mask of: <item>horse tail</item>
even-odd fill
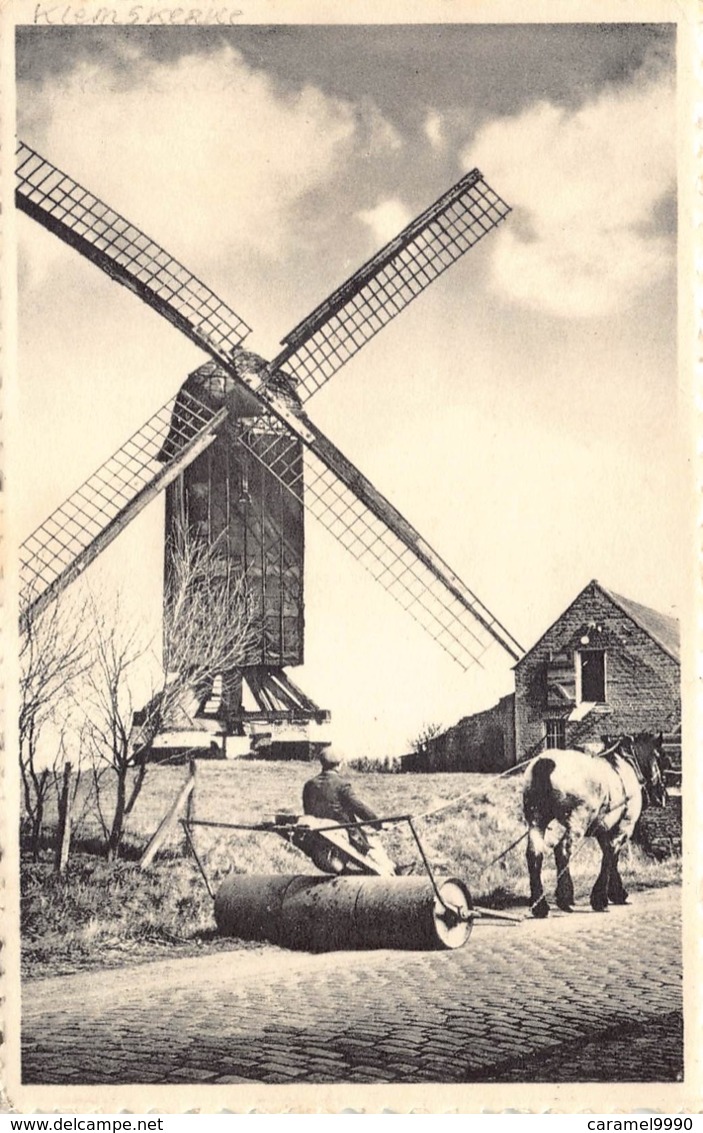
[[[538,824],[543,827],[548,824],[552,817],[552,803],[553,795],[551,781],[551,775],[556,766],[555,761],[548,757],[540,757],[533,763],[530,773],[530,777],[524,791],[523,802],[525,817],[530,825]]]

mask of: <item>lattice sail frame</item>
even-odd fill
[[[482,623],[499,626],[493,614],[473,595],[474,612],[449,592],[446,586],[396,534],[379,518],[307,447],[301,466],[299,444],[273,416],[267,416],[241,429],[239,439],[243,446],[303,504],[306,508],[430,635],[465,670],[478,662],[497,639]],[[286,447],[280,443],[285,436],[290,441]],[[269,445],[261,444],[268,437]]]
[[[218,358],[227,360],[233,347],[240,344],[250,332],[248,325],[203,283],[155,242],[79,184],[25,144],[20,142],[17,152],[16,200],[18,207],[73,247],[112,277],[131,289],[190,338]]]
[[[305,445],[310,498],[298,497],[459,663],[468,668],[495,639],[515,659],[523,652],[509,633],[394,509],[372,487],[319,432],[308,428],[272,379],[282,366],[291,371],[299,364],[303,392],[309,396],[435,278],[506,216],[510,208],[486,185],[477,169],[469,174],[372,259],[287,337],[287,349],[258,373],[238,372],[234,351],[250,328],[202,283],[148,237],[27,146],[19,144],[17,206],[131,290],[204,349],[238,381],[258,395],[269,408],[275,428],[289,431]],[[95,556],[90,548],[106,545],[105,530],[80,552],[72,567],[63,564],[70,543],[61,542],[59,530],[45,528],[63,509],[59,509],[31,537],[41,531],[47,544],[39,569],[38,580],[47,587],[40,601],[76,575]],[[107,535],[112,538],[121,513],[119,508],[115,520],[107,520]],[[459,624],[473,644],[467,646],[463,633],[452,632],[452,623]],[[48,582],[54,560],[63,568]],[[320,368],[320,379],[314,377],[312,363]],[[38,578],[30,580],[30,599]],[[151,489],[147,483],[137,497]],[[252,454],[266,466],[258,452]]]
[[[307,318],[284,338],[285,348],[270,365],[271,372],[281,369],[293,375],[298,382],[297,393],[304,402],[322,387],[351,357],[440,275],[505,219],[511,209],[485,181],[476,168],[462,179],[353,275]]]
[[[20,605],[25,616],[43,606],[50,597],[80,573],[138,512],[214,439],[214,430],[226,415],[225,411],[208,407],[183,389],[158,410],[93,474],[23,541],[20,548]],[[168,438],[170,460],[164,460],[163,451]],[[178,414],[173,413],[178,399]]]

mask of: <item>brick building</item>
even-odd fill
[[[614,593],[594,580],[587,586],[515,666],[515,731],[517,760],[523,759],[544,747],[573,747],[600,740],[603,734],[616,735],[644,730],[674,732],[680,723],[680,650],[678,621]]]
[[[467,716],[441,734],[426,742],[418,752],[404,757],[405,770],[432,772],[437,771],[473,771],[494,772],[506,769],[515,763],[514,706],[514,695],[510,694],[501,699],[497,705],[484,711]]]
[[[515,666],[515,692],[503,698],[494,708],[466,717],[427,744],[421,753],[408,758],[408,769],[434,771],[495,771],[505,769],[545,748],[579,747],[600,742],[603,735],[618,735],[647,730],[668,733],[674,765],[679,766],[677,732],[680,726],[680,653],[678,621],[614,593],[594,580],[587,586]]]

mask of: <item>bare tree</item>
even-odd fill
[[[417,735],[412,739],[408,741],[411,750],[418,754],[425,754],[433,740],[437,739],[443,732],[444,728],[440,723],[434,722],[426,722],[421,727]]]
[[[149,652],[149,643],[140,641],[137,627],[126,625],[119,599],[115,602],[114,609],[107,611],[93,599],[91,621],[93,629],[95,660],[86,678],[86,734],[92,747],[93,773],[97,808],[107,839],[108,856],[114,857],[119,849],[125,818],[133,806],[142,784],[144,773],[130,745],[133,710],[133,687],[136,668]],[[104,801],[100,787],[101,776],[96,765],[101,761],[114,771],[116,792],[112,821],[104,820],[102,808]],[[128,797],[128,781],[133,767],[138,767],[140,772]]]
[[[216,677],[244,664],[256,641],[255,619],[242,577],[232,570],[228,559],[220,554],[218,545],[200,543],[185,527],[178,530],[169,557],[170,568],[166,586],[161,654],[146,704],[139,712],[139,726],[134,728],[136,674],[154,657],[153,642],[145,641],[137,626],[128,626],[117,605],[112,616],[99,611],[94,601],[95,664],[88,677],[89,727],[96,756],[107,763],[113,773],[116,793],[107,841],[108,857],[118,855],[126,821],[140,794],[148,769],[147,757],[153,740],[165,727],[188,694],[204,695]]]
[[[248,593],[244,575],[233,566],[230,556],[222,553],[220,541],[208,545],[197,539],[184,525],[177,528],[170,544],[169,569],[165,593],[162,667],[165,677],[163,704],[166,711],[179,702],[185,689],[206,690],[215,676],[237,668],[246,662],[258,644],[259,632],[258,611]]]
[[[47,795],[52,782],[47,754],[54,745],[53,764],[55,771],[65,752],[65,739],[72,711],[74,694],[79,681],[90,665],[90,644],[88,627],[71,603],[61,596],[39,615],[26,614],[20,644],[19,717],[19,752],[25,814],[31,851],[36,858],[39,849]],[[42,756],[46,766],[40,767]]]

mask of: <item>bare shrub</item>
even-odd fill
[[[432,741],[438,738],[444,732],[444,728],[442,724],[435,722],[429,722],[423,724],[416,736],[408,741],[409,746],[412,751],[419,755],[426,754]]]
[[[72,604],[63,595],[40,613],[26,612],[22,622],[19,657],[19,755],[26,826],[30,850],[35,858],[39,849],[48,794],[66,760],[66,742],[74,722],[76,689],[91,664],[91,647],[89,627]]]
[[[403,756],[389,756],[373,758],[375,757],[364,756],[348,761],[347,766],[352,770],[363,773],[380,774],[397,774],[404,771]]]
[[[94,771],[95,804],[106,836],[109,858],[118,855],[126,820],[140,794],[149,765],[147,757],[152,743],[190,692],[202,697],[217,676],[244,664],[256,641],[255,620],[243,578],[233,570],[230,559],[219,554],[217,544],[208,545],[196,539],[185,525],[178,528],[170,548],[169,569],[164,600],[163,638],[160,656],[138,625],[127,623],[118,599],[112,612],[107,613],[92,602],[92,629],[95,645],[95,662],[87,678],[88,696],[87,727],[95,758],[109,768],[116,792],[109,820],[104,814],[100,775]],[[136,678],[150,659],[155,674],[145,708],[140,709],[138,729],[133,728]]]

